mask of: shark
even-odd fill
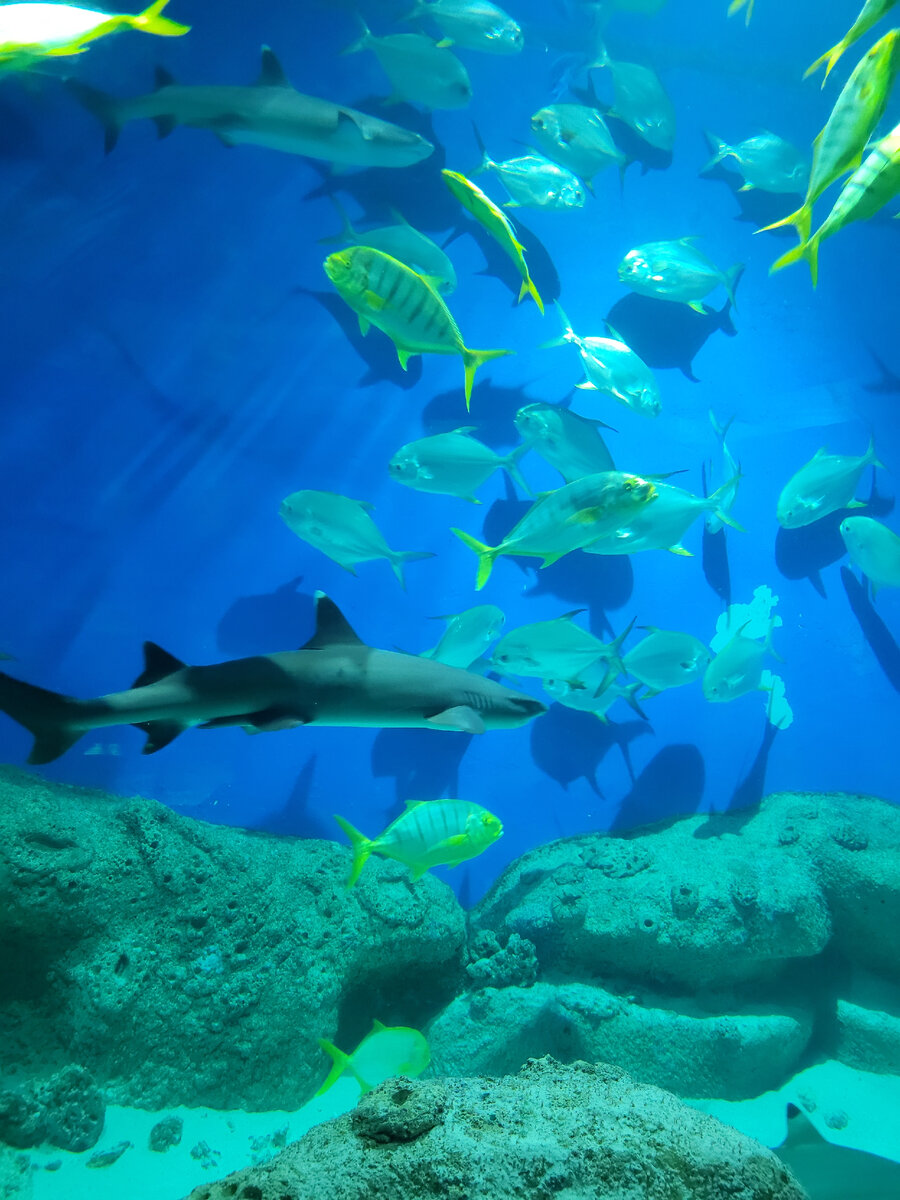
[[[106,153],[114,148],[123,125],[134,119],[151,119],[161,139],[179,125],[211,130],[227,147],[248,143],[292,154],[321,159],[342,166],[377,167],[404,167],[420,162],[433,153],[434,145],[417,133],[343,105],[297,92],[290,84],[277,57],[269,47],[262,46],[260,76],[253,86],[182,86],[164,68],[156,68],[156,90],[133,98],[119,99],[71,77],[65,81],[67,89],[104,125]]]
[[[0,709],[28,730],[35,740],[27,762],[42,765],[60,757],[87,731],[128,723],[145,731],[144,755],[161,750],[187,728],[213,729],[238,725],[250,733],[272,732],[307,726],[397,728],[423,728],[479,734],[487,730],[516,728],[547,711],[544,703],[485,677],[422,657],[373,648],[362,642],[336,604],[322,592],[315,593],[316,627],[312,638],[300,649],[242,658],[206,666],[189,666],[152,642],[144,643],[144,669],[129,689],[86,701],[43,689],[0,672]]]

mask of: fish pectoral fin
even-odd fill
[[[845,506],[849,509],[856,509],[863,508],[867,507],[867,503],[856,499],[853,499]]]
[[[666,548],[668,552],[680,556],[693,556],[692,552],[679,545],[674,545]]]
[[[455,849],[464,846],[468,843],[468,839],[465,833],[461,833],[449,836],[436,844],[432,849],[436,851],[442,851],[446,849]]]
[[[365,337],[371,327],[370,321],[360,314],[358,316],[358,322],[361,335]]]
[[[174,721],[159,720],[149,722],[137,723],[136,727],[146,731],[147,739],[142,750],[143,755],[155,753],[169,744],[189,726],[185,723]]]
[[[483,734],[486,728],[481,717],[475,710],[468,706],[461,705],[446,709],[426,719],[426,723],[440,729],[463,732],[474,734]]]
[[[411,356],[418,352],[409,350],[395,343],[398,357],[401,367],[404,371],[407,370],[408,361]]]
[[[707,307],[700,301],[688,302],[688,307],[702,315],[707,315],[708,311]]]
[[[363,293],[363,300],[368,307],[377,311],[382,310],[385,306],[385,299],[371,290],[368,290]]]

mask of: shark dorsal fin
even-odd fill
[[[173,75],[162,66],[156,66],[154,76],[154,90],[160,90],[169,86],[175,85],[177,81]]]
[[[352,646],[364,644],[354,631],[338,607],[328,596],[319,591],[315,594],[316,610],[316,630],[312,638],[301,649],[324,649],[334,645]]]
[[[256,86],[275,87],[291,87],[278,58],[270,48],[264,45],[261,50],[261,65],[260,74],[256,82]]]
[[[176,672],[185,668],[186,664],[153,642],[146,641],[143,646],[144,656],[144,670],[133,683],[132,688],[142,687],[156,682]]]

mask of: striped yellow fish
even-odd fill
[[[160,36],[181,36],[189,32],[190,26],[177,23],[160,15],[170,0],[156,0],[139,14],[114,14],[80,6],[52,3],[17,3],[0,5],[0,62],[7,68],[27,67],[36,58],[78,55],[87,49],[89,43],[125,28],[129,28]]]
[[[779,221],[762,228],[771,229],[787,225],[795,226],[803,243],[810,239],[813,205],[828,187],[848,171],[853,171],[861,164],[869,138],[883,115],[900,60],[900,29],[892,29],[881,38],[859,62],[842,90],[826,123],[814,141],[812,167],[806,197],[800,209]]]
[[[524,246],[517,240],[511,220],[477,185],[460,173],[444,169],[441,173],[450,191],[493,237],[514,263],[523,280],[518,297],[518,303],[527,295],[531,295],[543,316],[544,304],[530,276],[524,256]]]
[[[841,40],[816,60],[804,73],[804,79],[813,74],[825,63],[826,69],[822,84],[823,88],[830,73],[845,51],[886,15],[889,10],[896,4],[898,0],[866,0],[853,24]]]
[[[862,163],[846,182],[830,213],[821,226],[805,241],[778,259],[769,270],[771,274],[802,259],[809,264],[813,285],[817,286],[818,270],[818,251],[820,243],[855,221],[869,219],[900,192],[900,123],[890,133],[876,143]]]
[[[361,331],[365,336],[371,324],[381,329],[395,344],[401,366],[405,370],[410,356],[425,353],[460,355],[464,361],[466,406],[469,410],[475,369],[485,362],[514,352],[506,349],[474,350],[466,347],[453,317],[437,290],[441,281],[419,274],[396,259],[374,248],[361,245],[347,248],[330,255],[323,264],[325,272],[345,302],[357,313]]]
[[[503,829],[499,819],[476,803],[451,798],[432,801],[407,801],[405,812],[387,827],[383,833],[374,839],[369,839],[343,818],[335,814],[335,819],[350,840],[354,855],[353,867],[346,886],[352,888],[372,852],[396,860],[411,868],[413,880],[418,880],[428,869],[439,865],[454,866],[478,855],[502,835]]]

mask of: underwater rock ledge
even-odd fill
[[[405,867],[375,859],[352,892],[345,889],[352,856],[338,843],[273,836],[198,822],[151,800],[122,798],[53,783],[5,767],[0,770],[0,1043],[0,1073],[27,1086],[72,1064],[86,1069],[108,1102],[153,1109],[177,1105],[256,1109],[299,1108],[320,1082],[326,1065],[316,1041],[366,1032],[375,1013],[388,1020],[432,1014],[461,987],[465,939],[465,915],[447,885],[426,877],[413,886]]]
[[[529,1200],[589,1196],[597,1200],[666,1200],[688,1196],[695,1200],[804,1200],[808,1195],[776,1156],[753,1140],[654,1087],[638,1084],[619,1068],[578,1062],[565,1066],[547,1057],[527,1062],[517,1075],[498,1079],[475,1078],[391,1079],[363,1097],[353,1112],[315,1127],[268,1163],[239,1171],[216,1183],[196,1188],[187,1200],[372,1200],[411,1200],[439,1195],[449,1200],[505,1200],[528,1195]]]

